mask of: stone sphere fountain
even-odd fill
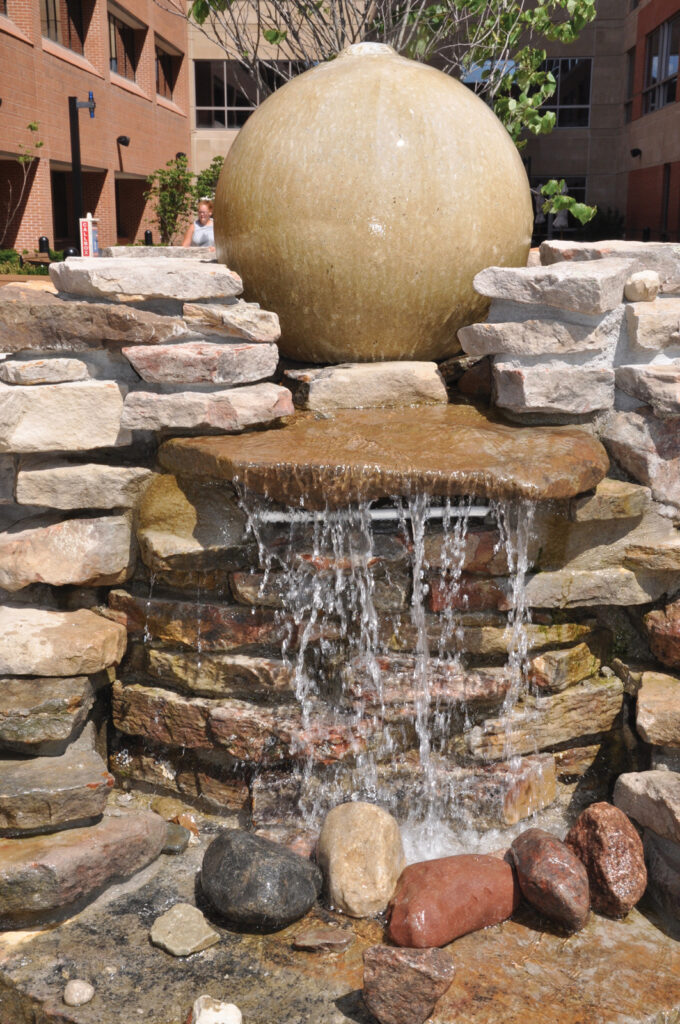
[[[281,353],[290,358],[318,363],[402,359],[440,359],[459,350],[456,330],[483,317],[489,302],[472,289],[474,274],[489,266],[524,266],[532,230],[532,207],[526,173],[512,140],[491,110],[467,88],[436,69],[400,57],[391,47],[372,43],[350,45],[337,59],[306,72],[269,97],[250,118],[228,154],[217,190],[215,216],[218,259],[237,271],[246,283],[246,297],[278,312],[282,326]]]

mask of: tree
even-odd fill
[[[193,0],[187,8],[182,0],[154,0],[161,8],[191,20],[204,34],[221,45],[228,59],[238,62],[255,84],[258,100],[265,98],[276,85],[291,75],[335,56],[349,44],[364,40],[385,42],[409,58],[431,63],[474,86],[476,92],[491,105],[520,149],[526,143],[526,133],[545,134],[555,127],[555,114],[543,108],[556,89],[555,79],[544,67],[546,42],[572,43],[596,15],[595,0],[243,0]],[[584,223],[596,210],[565,195],[563,180],[543,187],[545,213],[567,209]]]
[[[220,173],[225,159],[220,155],[213,157],[210,166],[197,175],[193,190],[196,205],[203,199],[214,199],[215,194]]]
[[[159,229],[161,244],[167,245],[172,244],[177,234],[184,230],[185,223],[190,217],[194,202],[194,175],[188,170],[187,157],[181,154],[166,163],[165,167],[157,170],[147,178],[149,188],[144,194],[145,199],[151,202],[154,208],[154,219]]]
[[[7,180],[7,196],[4,214],[0,220],[0,225],[4,224],[1,229],[0,238],[0,248],[2,248],[11,226],[23,203],[35,163],[39,158],[39,150],[45,145],[37,136],[39,129],[39,124],[33,121],[27,124],[27,129],[31,134],[31,143],[18,145],[19,155],[15,158],[21,169],[21,174],[18,191],[11,180]]]

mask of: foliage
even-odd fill
[[[547,134],[555,127],[555,114],[543,108],[557,88],[553,75],[544,69],[546,42],[573,43],[596,15],[596,0],[249,0],[248,4],[225,0],[192,0],[187,7],[183,0],[155,0],[161,7],[190,20],[207,36],[219,42],[229,59],[239,61],[255,85],[258,98],[266,97],[277,78],[288,73],[283,61],[295,62],[293,73],[333,58],[348,45],[366,39],[390,44],[401,54],[420,61],[431,62],[474,87],[475,91],[493,108],[520,149],[525,144],[526,134]],[[544,211],[554,213],[566,208],[583,223],[593,216],[594,210],[561,193],[561,182],[554,182],[555,188],[545,195]]]
[[[567,188],[564,179],[557,180],[553,179],[541,187],[541,193],[545,199],[543,206],[543,213],[557,213],[562,210],[566,210],[583,225],[589,222],[596,214],[597,208],[577,201],[567,194]]]
[[[193,174],[189,171],[187,158],[183,153],[165,163],[165,167],[157,170],[147,178],[149,188],[144,195],[146,200],[151,202],[154,209],[154,221],[159,229],[161,244],[166,245],[172,244],[176,237],[184,228],[193,208]]]
[[[0,276],[11,275],[46,276],[49,272],[49,265],[45,263],[38,263],[34,264],[26,261],[25,257],[30,257],[28,250],[23,250],[21,254],[15,249],[1,249],[0,254]],[[49,250],[50,262],[63,261],[64,257],[63,251]],[[35,249],[33,255],[39,255]]]
[[[215,156],[208,168],[205,169],[196,175],[196,179],[193,190],[194,197],[196,205],[204,198],[214,199],[218,180],[224,161],[223,156]]]
[[[32,121],[26,126],[31,135],[31,140],[29,144],[18,144],[19,154],[16,158],[22,172],[18,191],[15,190],[11,181],[7,180],[7,198],[4,212],[0,212],[0,248],[4,243],[12,224],[23,203],[34,163],[39,157],[39,150],[45,145],[38,136],[39,128],[38,122]]]

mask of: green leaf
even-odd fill
[[[277,46],[286,40],[287,36],[287,31],[283,31],[276,29],[268,29],[263,32],[263,36],[268,43]]]

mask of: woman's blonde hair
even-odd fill
[[[198,203],[198,208],[202,205],[206,205],[209,209],[211,214],[213,213],[213,201],[208,197],[202,197]]]

